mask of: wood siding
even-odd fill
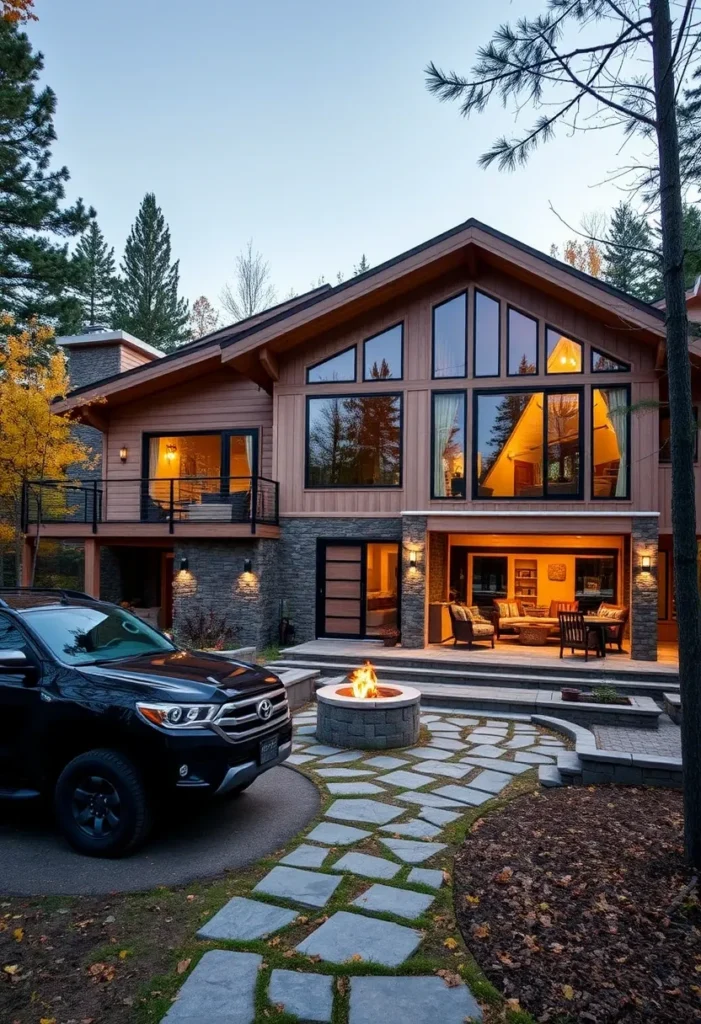
[[[153,356],[149,354],[122,344],[120,347],[120,373],[138,366],[157,361]]]

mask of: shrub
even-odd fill
[[[607,685],[601,685],[596,687],[592,691],[592,696],[596,702],[605,704],[620,703],[622,699],[613,686]]]
[[[238,642],[236,632],[227,613],[218,613],[214,608],[204,608],[200,607],[186,614],[179,625],[176,634],[177,641],[184,647],[200,650],[205,649],[223,650],[235,647]]]

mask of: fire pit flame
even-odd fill
[[[364,665],[350,673],[348,677],[352,689],[353,697],[357,699],[377,699],[380,695],[377,684],[377,678],[373,667],[369,661],[365,661]]]

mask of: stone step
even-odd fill
[[[540,765],[538,771],[539,781],[542,786],[548,788],[562,787],[564,783],[562,775],[556,766],[552,765]]]
[[[565,751],[557,754],[557,768],[563,776],[572,777],[582,776],[582,763],[578,754],[573,751]]]
[[[305,704],[312,700],[321,678],[320,672],[317,668],[306,666],[284,666],[275,664],[264,666],[277,674],[284,686],[287,694],[289,705],[292,710]]]

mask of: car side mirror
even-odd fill
[[[0,679],[6,675],[24,675],[28,683],[34,682],[36,675],[36,667],[27,657],[23,651],[15,650],[0,651]]]

